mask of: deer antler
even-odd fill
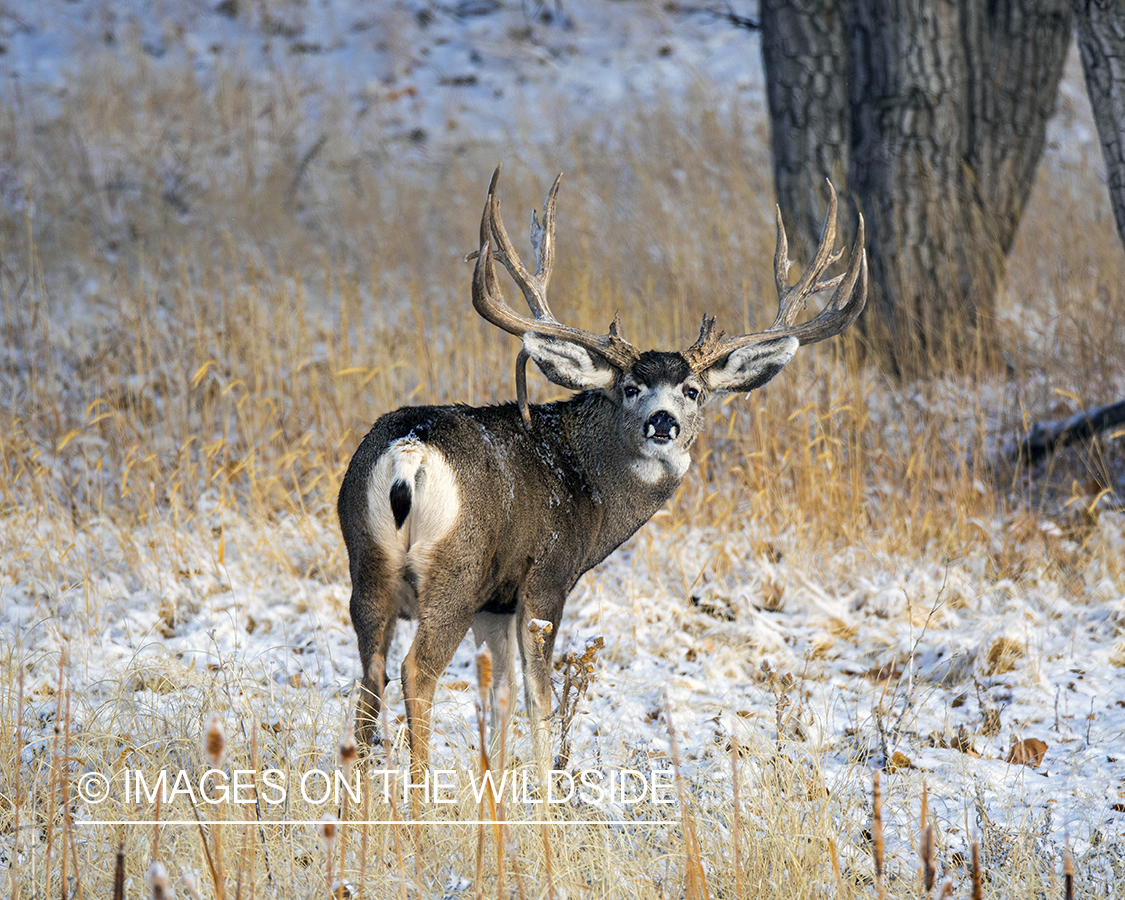
[[[555,200],[561,177],[556,180],[547,197],[541,222],[537,214],[532,215],[531,238],[536,254],[535,275],[529,274],[517,256],[501,220],[496,185],[502,167],[498,166],[492,177],[480,228],[480,250],[466,258],[477,257],[472,282],[473,306],[483,318],[511,334],[521,337],[528,332],[559,338],[597,353],[612,365],[623,370],[631,369],[641,354],[620,336],[620,321],[615,317],[607,335],[600,336],[588,331],[560,323],[553,316],[546,302],[546,290],[553,264],[554,242]],[[525,317],[510,308],[499,292],[494,263],[498,259],[508,271],[528,302],[534,318]]]
[[[848,268],[843,275],[822,281],[818,280],[826,268],[841,258],[843,250],[832,251],[836,233],[837,195],[829,181],[829,205],[820,242],[812,261],[797,283],[789,287],[787,275],[791,262],[788,258],[788,244],[779,206],[777,210],[777,243],[774,262],[775,281],[779,299],[778,313],[771,327],[763,332],[727,337],[721,332],[714,334],[714,317],[704,316],[699,336],[692,346],[681,352],[693,371],[700,373],[737,349],[787,335],[796,337],[802,345],[817,342],[840,333],[851,325],[863,310],[866,301],[867,271],[864,222],[861,214]],[[832,297],[816,317],[799,325],[793,324],[810,296],[835,287]]]

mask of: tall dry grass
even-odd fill
[[[471,313],[464,253],[473,248],[488,175],[498,158],[509,162],[501,189],[511,231],[562,169],[558,261],[551,289],[553,309],[568,321],[601,331],[618,309],[630,341],[649,348],[689,345],[704,311],[729,331],[763,327],[772,317],[773,212],[765,125],[701,86],[690,104],[638,109],[628,118],[592,122],[552,146],[537,145],[531,122],[519,147],[466,144],[453,153],[405,149],[331,101],[313,117],[301,85],[281,70],[265,85],[232,67],[203,85],[188,68],[155,67],[139,52],[92,63],[52,105],[15,100],[0,107],[0,517],[0,577],[60,608],[77,600],[89,628],[97,627],[100,600],[86,588],[90,572],[129,574],[142,565],[191,566],[199,545],[222,567],[228,521],[261,530],[256,553],[291,575],[342,585],[348,576],[334,528],[334,499],[349,456],[376,416],[403,403],[493,403],[513,399],[514,343]],[[944,558],[983,554],[995,575],[1018,580],[1047,558],[1078,589],[1089,565],[1120,580],[1123,563],[1087,529],[1074,549],[1052,545],[1037,530],[987,526],[1087,509],[1120,470],[1112,449],[1043,472],[996,467],[997,440],[1038,417],[1118,398],[1125,387],[1117,360],[1125,343],[1125,260],[1095,171],[1042,171],[1010,265],[999,328],[1010,372],[973,372],[926,383],[898,384],[861,364],[851,337],[803,353],[767,390],[717,406],[682,492],[649,529],[708,525],[720,541],[754,523],[762,535],[780,534],[812,570],[828,550]],[[708,782],[689,785],[690,817],[658,827],[552,827],[552,880],[570,895],[680,897],[686,881],[710,896],[866,896],[872,861],[854,855],[833,875],[842,817],[867,803],[865,776],[826,792],[814,763],[786,766],[772,741],[741,734],[740,871],[733,872],[731,795]],[[0,828],[22,896],[109,892],[119,843],[134,885],[155,856],[204,872],[215,871],[206,810],[199,828],[78,827],[64,815],[65,761],[111,769],[126,757],[147,768],[203,766],[198,740],[208,710],[237,707],[238,678],[200,671],[158,712],[109,684],[91,691],[83,730],[60,732],[61,750],[34,736],[54,726],[30,719],[22,674],[34,665],[17,642],[1,655],[0,703],[9,736],[0,751]],[[463,795],[436,826],[373,828],[324,847],[314,829],[223,826],[228,894],[324,896],[325,852],[347,847],[333,870],[368,896],[438,894],[450,875],[474,872],[476,806]],[[274,710],[252,707],[231,738],[227,765],[298,767],[329,757],[341,724],[333,707],[311,696],[301,728],[256,740]],[[503,851],[529,885],[546,884],[545,846],[539,829],[513,827]],[[1041,890],[1042,869],[1030,836],[992,887],[1003,894]],[[68,692],[62,679],[37,700],[65,727]],[[881,888],[893,895],[917,894],[904,860]],[[307,537],[309,552],[296,553],[274,533],[282,520]],[[557,389],[533,377],[533,399],[554,397]],[[323,810],[291,807],[290,818],[318,820]],[[65,669],[65,639],[51,662]]]

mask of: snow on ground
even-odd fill
[[[652,524],[580,583],[568,605],[558,649],[581,647],[598,634],[607,641],[575,732],[574,766],[666,755],[668,744],[660,716],[668,696],[692,778],[724,784],[726,747],[732,732],[746,747],[775,741],[777,698],[762,665],[771,667],[788,699],[782,732],[787,754],[810,761],[830,791],[866,791],[869,785],[855,775],[888,754],[898,754],[899,776],[884,776],[893,835],[905,848],[918,812],[904,788],[924,779],[947,848],[965,849],[983,813],[993,828],[1027,831],[1057,844],[1068,837],[1077,854],[1115,852],[1125,834],[1125,700],[1121,686],[1125,600],[1119,586],[1102,580],[1075,597],[1054,581],[1013,583],[988,576],[982,562],[861,558],[846,548],[810,566],[787,562],[788,535],[771,536],[778,563],[757,556],[754,529],[724,536],[695,526],[669,530]],[[237,688],[233,711],[275,709],[286,728],[307,726],[306,714],[331,734],[343,726],[359,672],[345,584],[292,576],[264,553],[261,528],[231,517],[223,513],[223,564],[210,529],[186,535],[155,527],[129,536],[129,552],[116,555],[112,528],[76,536],[62,589],[8,577],[0,587],[0,633],[32,666],[25,685],[31,721],[51,722],[59,647],[66,647],[78,727],[89,727],[122,698],[163,718],[179,716],[192,707],[178,689],[208,681]],[[466,639],[438,689],[435,761],[456,767],[472,756],[474,649]],[[268,540],[298,560],[337,550],[334,528],[282,520]],[[6,546],[22,546],[32,559],[56,537],[36,534],[33,515],[0,522]],[[1005,762],[1012,742],[1035,737],[1048,745],[1042,764],[1032,767]],[[1125,514],[1106,513],[1100,523],[1104,538],[1125,547]],[[406,651],[412,628],[404,625],[392,650],[392,676]],[[388,690],[394,713],[403,714],[398,680]],[[725,575],[708,574],[721,550]]]
[[[580,583],[568,605],[560,650],[600,634],[607,640],[577,731],[576,760],[667,749],[658,720],[667,691],[690,766],[699,778],[719,777],[728,735],[774,741],[778,699],[761,665],[768,662],[787,701],[782,733],[790,752],[807,752],[834,791],[855,782],[855,769],[898,751],[901,779],[925,779],[935,815],[951,848],[966,847],[983,814],[1001,828],[1029,830],[1056,844],[1067,837],[1090,866],[1120,864],[1125,830],[1125,594],[1121,585],[1087,572],[1085,591],[1071,592],[1057,579],[996,580],[982,559],[902,559],[838,549],[815,561],[789,559],[787,535],[765,535],[782,553],[777,562],[756,555],[762,536],[651,525]],[[231,59],[263,80],[284,72],[330,103],[344,99],[355,114],[371,114],[423,162],[464,141],[507,139],[518,122],[541,121],[543,141],[558,140],[591,109],[623,108],[660,95],[687,100],[697,79],[724,86],[752,109],[764,105],[756,36],[667,5],[585,0],[551,3],[448,2],[268,4],[231,18],[225,4],[44,1],[6,7],[0,18],[0,94],[46,105],[86,57],[139,45],[155,64],[188,57],[201,78]],[[217,509],[212,529],[178,533],[161,524],[124,537],[107,522],[59,544],[54,524],[26,511],[0,518],[0,545],[15,549],[0,578],[0,634],[32,667],[25,687],[32,711],[52,711],[58,649],[65,644],[80,720],[96,717],[100,703],[122,695],[171,716],[178,685],[210,678],[231,680],[297,716],[315,694],[341,723],[359,671],[344,584],[295,576],[276,562],[275,547],[305,570],[341,551],[334,525],[281,520],[265,540],[258,527]],[[472,735],[472,645],[465,641],[439,688],[437,757],[462,751]],[[1092,131],[1070,97],[1051,133],[1059,159],[1096,152]],[[1048,744],[1041,766],[1005,763],[1010,744],[1026,737]],[[891,776],[890,832],[905,840],[917,811],[896,801]],[[1104,513],[1100,537],[1125,551],[1125,515]],[[411,628],[403,626],[392,652],[392,675],[407,646]],[[733,564],[718,577],[707,574],[719,546]],[[40,583],[26,575],[39,570],[66,572],[57,584]],[[1012,523],[996,521],[981,526],[998,535]],[[390,698],[401,714],[401,692],[393,683]]]
[[[640,2],[498,2],[479,0],[362,3],[351,0],[327,0],[257,5],[234,16],[217,11],[240,9],[239,3],[195,2],[156,4],[134,0],[46,0],[0,13],[2,93],[31,90],[60,91],[85,58],[136,46],[155,63],[181,64],[186,58],[204,80],[219,66],[237,62],[250,76],[264,80],[287,76],[323,95],[323,112],[343,98],[354,113],[373,116],[386,134],[433,154],[464,141],[502,141],[526,132],[519,126],[528,121],[542,124],[541,141],[566,140],[570,127],[595,109],[631,108],[661,96],[685,98],[698,80],[726,86],[760,108],[765,104],[756,34],[720,23],[709,14],[678,12],[677,5]]]

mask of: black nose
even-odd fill
[[[680,430],[679,424],[671,414],[665,411],[658,411],[648,418],[645,424],[645,437],[659,443],[666,443],[675,439]]]

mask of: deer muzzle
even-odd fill
[[[680,431],[680,426],[675,417],[666,411],[660,410],[649,417],[645,424],[645,434],[646,438],[660,444],[668,443],[676,439]]]

